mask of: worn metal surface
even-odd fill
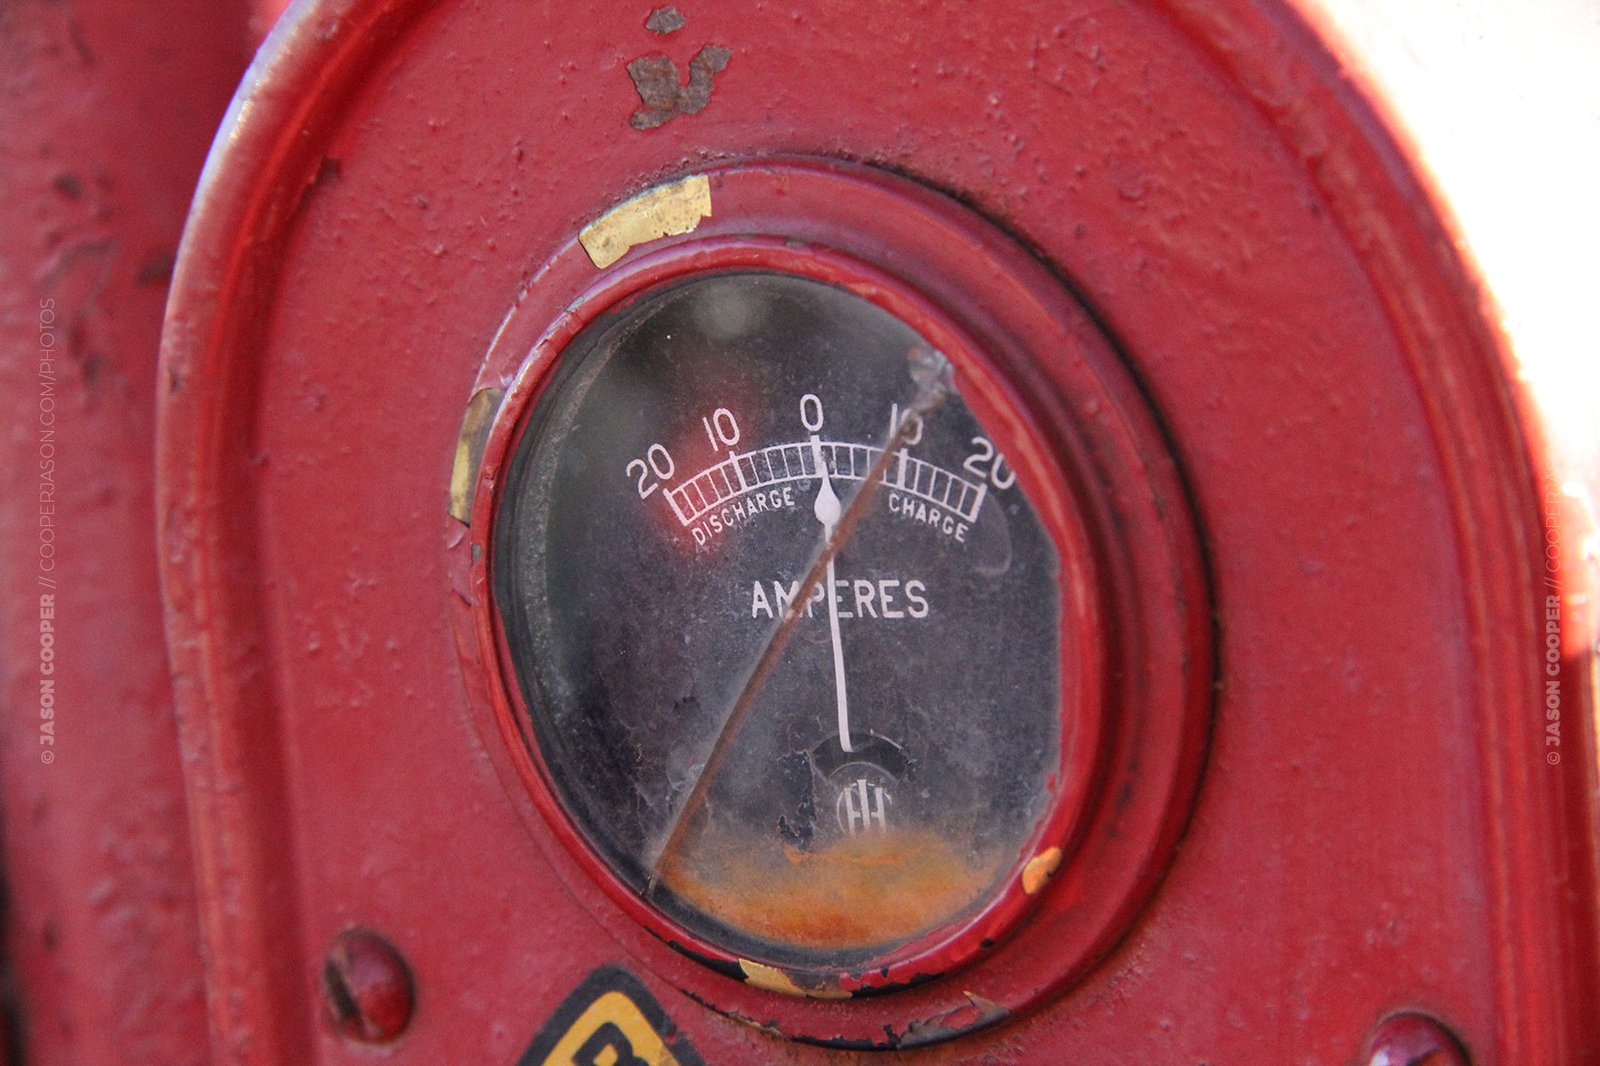
[[[1541,469],[1520,422],[1500,343],[1402,159],[1304,26],[1268,3],[1011,4],[978,18],[964,5],[700,5],[670,37],[650,33],[645,6],[570,17],[546,6],[387,2],[303,7],[235,111],[230,143],[208,174],[168,320],[162,400],[162,541],[212,965],[213,1013],[223,1061],[340,1061],[351,1052],[317,1021],[306,983],[324,943],[351,923],[384,928],[413,965],[422,1009],[393,1051],[395,1061],[512,1061],[572,989],[604,964],[633,967],[707,1062],[824,1061],[828,1054],[779,1039],[794,1001],[776,998],[742,1022],[706,1010],[648,971],[623,928],[598,927],[510,808],[467,713],[449,621],[451,595],[439,530],[474,367],[535,267],[611,203],[713,159],[767,151],[853,158],[892,168],[961,197],[1039,250],[1079,291],[1120,345],[1162,419],[1204,529],[1219,620],[1217,725],[1195,818],[1161,890],[1117,950],[1072,990],[988,1033],[926,1051],[926,1062],[1049,1056],[1061,1061],[1350,1061],[1380,1018],[1410,1008],[1444,1019],[1478,1062],[1580,1062],[1594,1059],[1593,783],[1583,640],[1563,644],[1573,697],[1559,769],[1545,762]],[[642,94],[628,65],[658,52],[680,68],[710,46],[730,53],[707,94],[654,129],[634,128]],[[981,1017],[903,1018],[893,995],[830,1007],[888,1025],[962,1028]]]
[[[1442,1019],[1479,1063],[1595,1062],[1595,994],[1592,560],[1581,557],[1584,518],[1548,486],[1537,431],[1472,284],[1402,157],[1307,29],[1269,2],[962,5],[806,4],[780,10],[717,0],[653,20],[649,4],[578,13],[552,5],[372,2],[305,6],[250,80],[205,184],[167,330],[160,518],[218,1061],[265,1063],[363,1059],[324,1019],[320,981],[327,946],[351,926],[382,928],[415,970],[418,1012],[390,1052],[393,1062],[513,1062],[600,966],[632,968],[708,1063],[848,1059],[781,1040],[783,1006],[737,1020],[706,1010],[653,973],[625,930],[599,927],[508,804],[462,691],[484,686],[456,658],[442,527],[474,372],[517,294],[560,241],[639,189],[730,156],[779,151],[867,161],[954,193],[1016,234],[1070,281],[1120,344],[1160,414],[1205,531],[1218,612],[1218,722],[1199,806],[1172,873],[1130,934],[1083,983],[988,1033],[920,1053],[920,1061],[1355,1061],[1382,1018],[1412,1010]],[[244,13],[198,3],[22,3],[0,12],[3,318],[8,439],[3,500],[3,792],[11,1004],[28,1062],[205,1062],[195,914],[152,572],[149,439],[155,324],[190,182],[244,50]],[[993,1020],[983,999],[946,1018],[905,1018],[890,994],[875,1001],[886,1025],[933,1034]],[[57,573],[41,558],[41,412],[57,418],[51,500]],[[55,654],[54,733],[41,730],[41,650]],[[1566,694],[1554,752],[1544,705],[1551,665]],[[39,351],[48,332],[54,411],[42,411]]]
[[[189,1],[27,3],[0,7],[0,416],[7,428],[0,468],[0,803],[4,819],[6,1007],[13,1064],[198,1063],[208,1060],[196,904],[157,583],[153,523],[154,390],[159,329],[173,258],[204,152],[247,57],[243,6]]]

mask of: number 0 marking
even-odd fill
[[[824,420],[822,404],[820,399],[816,394],[808,393],[801,397],[800,406],[800,415],[803,426],[808,432],[815,433],[820,432]]]

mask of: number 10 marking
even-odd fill
[[[725,448],[732,448],[739,442],[741,433],[735,417],[729,409],[720,407],[709,417],[702,416],[702,423],[714,453]]]

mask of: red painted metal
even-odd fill
[[[322,989],[328,1021],[340,1032],[351,1039],[370,1044],[387,1044],[398,1038],[410,1022],[415,1006],[414,990],[408,967],[397,951],[379,935],[363,930],[348,930],[335,941],[325,962],[322,977]]]
[[[725,159],[780,153],[867,161],[955,194],[1013,233],[1073,283],[1144,385],[1203,527],[1219,629],[1216,726],[1194,820],[1160,890],[1110,956],[1074,986],[1004,1026],[927,1052],[929,1062],[1045,1054],[1058,1061],[1351,1060],[1379,1018],[1411,1008],[1445,1019],[1479,1062],[1583,1062],[1599,1055],[1585,1007],[1595,988],[1593,763],[1545,764],[1539,473],[1496,336],[1404,160],[1307,28],[1274,4],[1003,5],[985,13],[822,2],[793,12],[708,2],[666,39],[644,29],[644,9],[571,14],[531,5],[422,5],[392,1],[299,8],[204,183],[169,316],[162,450],[165,577],[207,898],[215,1020],[225,1061],[335,1060],[341,1045],[313,1024],[304,989],[317,946],[352,922],[384,930],[412,962],[425,1005],[393,1053],[403,1061],[510,1061],[568,992],[603,963],[635,969],[708,1062],[805,1061],[819,1053],[773,1034],[794,1002],[752,993],[738,1022],[677,994],[630,922],[600,922],[532,841],[493,771],[495,738],[474,731],[463,692],[486,684],[454,655],[439,525],[459,422],[480,356],[537,267],[605,208],[652,182]],[[630,60],[660,52],[680,68],[712,46],[731,50],[708,92],[652,130],[635,130]],[[887,997],[818,1009],[847,1036],[870,1008],[896,1032],[927,1023]],[[1568,752],[1592,752],[1580,681],[1567,727]],[[1019,995],[1041,979],[1020,957],[1005,976]]]
[[[1163,432],[1153,463],[1174,462],[1199,526],[1215,618],[1215,722],[1195,808],[1170,869],[1101,961],[1055,989],[1049,939],[1015,940],[978,965],[1017,1017],[915,1055],[920,1062],[1364,1062],[1401,1019],[1438,1018],[1478,1064],[1599,1062],[1593,564],[1580,553],[1592,524],[1549,488],[1550,455],[1474,283],[1408,160],[1310,26],[1273,0],[901,5],[822,0],[784,7],[704,0],[672,34],[642,6],[323,0],[291,10],[246,82],[200,188],[169,308],[159,380],[151,356],[167,266],[201,151],[245,55],[247,5],[10,4],[0,16],[2,323],[8,350],[37,353],[54,323],[58,599],[42,604],[39,360],[0,365],[11,432],[1,494],[6,952],[19,1062],[314,1063],[369,1058],[325,1014],[327,952],[349,929],[373,929],[410,968],[416,1010],[383,1054],[394,1063],[512,1062],[601,966],[630,970],[707,1063],[849,1061],[771,1031],[859,1038],[869,1017],[896,1032],[992,1021],[953,975],[944,1005],[894,992],[855,1004],[803,1003],[732,984],[658,945],[540,835],[503,738],[481,720],[494,677],[455,645],[459,615],[478,605],[461,529],[441,533],[461,415],[509,309],[583,224],[655,181],[749,158],[807,157],[876,166],[955,197],[1008,232],[1070,286],[1126,363]],[[151,547],[150,388],[160,392],[159,546]],[[54,743],[40,746],[40,655],[56,654]],[[1564,686],[1555,746],[1545,703],[1552,675]],[[166,598],[170,683],[157,626],[159,565]],[[181,758],[195,843],[192,870],[177,780]]]
[[[166,577],[214,966],[214,1017],[227,1061],[336,1059],[341,1045],[313,1024],[305,989],[315,946],[354,921],[386,931],[406,953],[430,1002],[394,1051],[410,1061],[506,1061],[591,968],[619,961],[658,982],[630,927],[597,925],[525,835],[466,712],[451,638],[439,526],[454,439],[478,359],[534,267],[611,202],[706,159],[776,152],[865,159],[958,194],[1034,247],[1077,286],[1141,379],[1183,470],[1206,538],[1220,631],[1217,724],[1199,804],[1178,860],[1133,931],[1082,983],[1005,1027],[929,1052],[933,1062],[1047,1051],[1059,1060],[1350,1059],[1377,1018],[1411,1005],[1447,1020],[1479,1061],[1574,1062],[1596,1055],[1583,1006],[1594,987],[1592,766],[1543,761],[1539,482],[1496,340],[1404,164],[1313,37],[1281,9],[1237,3],[1081,9],[1012,4],[979,21],[964,13],[820,5],[788,18],[734,3],[697,8],[680,38],[652,39],[634,12],[568,18],[541,8],[387,3],[301,8],[205,183],[169,317],[162,459]],[[703,110],[639,132],[628,60],[715,45],[732,49]],[[816,1053],[702,1008],[658,983],[657,993],[707,1061],[803,1060]],[[893,995],[877,1000],[885,1024],[908,1026]],[[772,999],[751,1020],[765,1023],[789,1002]],[[1018,965],[1008,979],[1026,989],[1038,974]]]
[[[0,10],[0,358],[0,417],[7,428],[0,468],[0,803],[3,811],[7,1049],[14,1064],[199,1063],[209,1059],[195,895],[164,641],[153,535],[153,395],[162,308],[185,213],[211,136],[247,59],[242,9],[198,0],[12,3]]]

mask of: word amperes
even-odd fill
[[[839,618],[924,619],[930,615],[927,584],[919,579],[882,578],[878,579],[841,579],[833,581],[833,590]],[[820,608],[826,616],[824,582],[817,582],[803,604],[795,604],[801,582],[774,580],[769,583],[752,581],[750,618],[774,619],[803,612],[808,619]]]

